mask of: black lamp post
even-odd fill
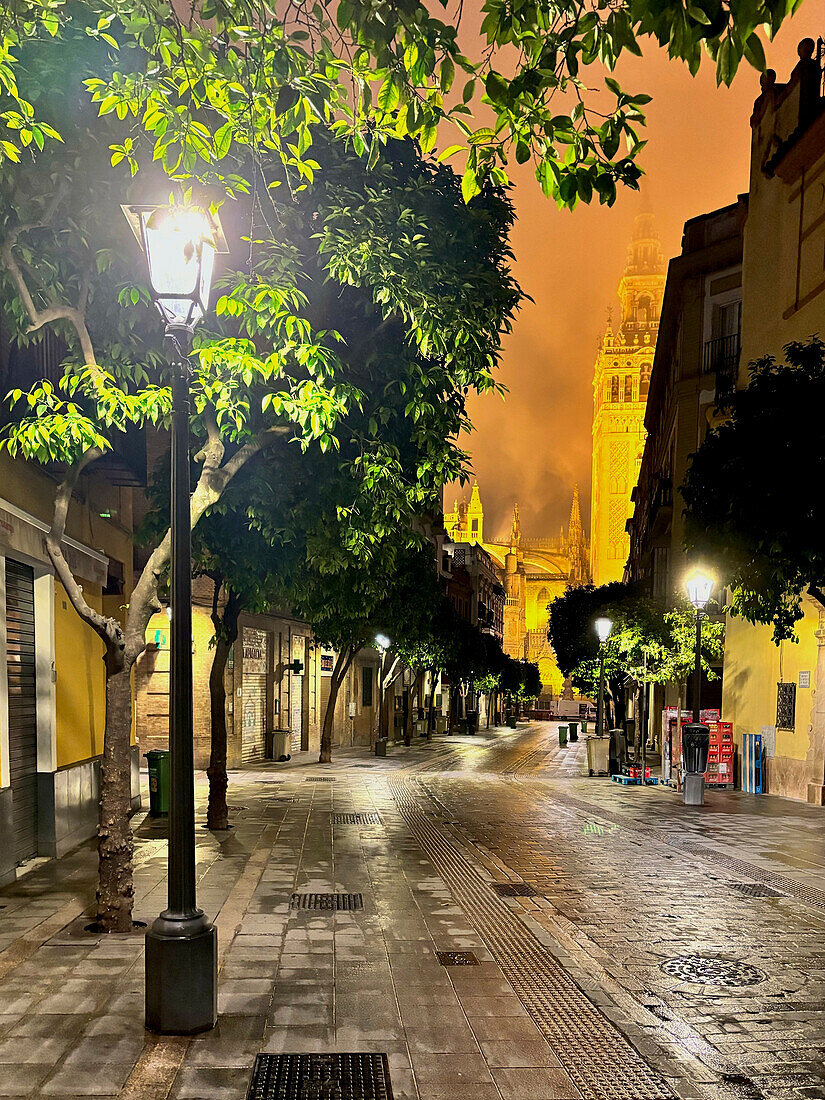
[[[599,687],[597,703],[596,730],[596,735],[601,738],[604,734],[604,680],[605,646],[613,625],[610,619],[602,617],[595,620],[594,626],[600,643],[600,658]]]
[[[217,1019],[217,931],[196,904],[192,671],[190,471],[189,438],[189,358],[194,330],[206,312],[216,251],[227,251],[219,223],[198,208],[133,206],[122,208],[147,258],[151,294],[164,322],[174,371],[172,393],[171,533],[170,799],[168,858],[168,905],[146,933],[146,981],[145,1020],[148,1030],[168,1034],[192,1034],[213,1028]]]
[[[696,611],[696,629],[695,652],[693,722],[700,723],[701,695],[701,623],[705,608],[710,599],[714,585],[714,579],[701,571],[696,571],[689,576],[685,582],[689,600]]]
[[[685,770],[683,781],[683,800],[686,805],[699,806],[704,805],[704,776],[707,766],[709,742],[709,727],[701,723],[701,624],[705,608],[710,599],[714,585],[714,579],[698,569],[690,575],[685,582],[689,600],[696,610],[696,626],[693,715],[693,722],[682,729],[682,753]]]

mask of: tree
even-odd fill
[[[729,0],[698,0],[687,8],[678,0],[650,4],[631,1],[585,8],[568,0],[554,0],[542,8],[486,0],[481,43],[461,26],[461,6],[453,22],[414,0],[347,0],[343,3],[290,6],[280,13],[264,0],[194,0],[179,11],[167,0],[72,0],[9,0],[3,22],[0,81],[0,156],[18,162],[34,144],[53,139],[48,109],[29,93],[15,63],[21,43],[66,39],[75,22],[121,61],[87,78],[87,87],[102,114],[114,114],[122,125],[111,156],[135,168],[146,146],[169,175],[216,175],[235,189],[233,157],[237,149],[264,151],[279,162],[278,182],[299,188],[318,169],[310,154],[315,128],[330,124],[370,161],[377,161],[383,145],[399,136],[413,136],[427,154],[443,139],[442,157],[461,155],[465,197],[472,198],[486,178],[506,184],[506,161],[533,162],[542,189],[562,205],[615,199],[617,185],[636,186],[646,95],[626,93],[610,73],[624,52],[639,54],[646,38],[698,71],[703,49],[715,60],[717,80],[729,85],[743,56],[759,70],[766,65],[757,27],[764,26],[771,37],[801,0],[755,0],[746,6]]]
[[[825,456],[817,414],[825,395],[825,344],[818,337],[785,345],[783,364],[768,355],[751,363],[748,387],[733,394],[724,421],[712,429],[691,459],[681,491],[686,504],[686,546],[689,552],[706,557],[730,590],[729,611],[754,623],[772,624],[775,642],[795,637],[795,625],[802,616],[802,592],[806,592],[825,607],[821,588],[825,579],[825,513],[817,493],[810,491],[825,473]]]
[[[453,441],[467,421],[464,405],[468,390],[490,388],[501,329],[505,329],[520,297],[507,269],[506,232],[513,214],[503,198],[489,191],[466,209],[455,176],[446,168],[424,166],[411,146],[394,145],[395,162],[349,174],[335,201],[336,174],[314,195],[315,209],[287,195],[277,216],[298,226],[289,241],[272,221],[273,198],[260,190],[248,200],[247,268],[225,273],[213,331],[201,333],[193,360],[193,527],[220,499],[237,473],[268,450],[282,459],[293,450],[333,452],[345,445],[350,492],[335,521],[346,533],[339,559],[397,525],[437,494],[443,481],[461,472],[464,456]],[[106,649],[107,701],[101,785],[99,923],[111,931],[131,928],[131,835],[128,825],[131,676],[169,559],[169,532],[160,534],[132,594],[124,625],[90,608],[60,549],[68,508],[81,476],[123,431],[168,423],[170,395],[158,332],[145,288],[134,282],[134,249],[118,207],[124,196],[118,169],[108,166],[112,118],[97,119],[67,94],[63,103],[62,136],[30,157],[0,161],[3,314],[13,338],[25,346],[50,325],[67,344],[62,379],[11,394],[22,413],[3,439],[10,452],[41,463],[61,462],[66,472],[57,493],[48,549],[57,575],[81,618],[99,635]],[[95,71],[101,45],[81,19],[90,8],[79,3],[52,49],[23,47],[14,71],[25,79],[35,110],[52,105],[51,87],[73,89],[69,76]],[[346,302],[349,287],[358,287],[379,315],[391,353],[402,343],[409,347],[378,402],[366,408],[360,382],[390,371],[373,319],[367,326],[372,339],[343,346],[341,334],[314,325],[335,282]],[[236,253],[245,228],[226,220]],[[307,271],[316,275],[312,301],[301,285]],[[416,446],[402,446],[412,433],[398,424],[412,418]],[[431,289],[420,273],[430,265],[437,278]],[[364,307],[346,332],[357,338]],[[419,232],[432,220],[432,239]],[[405,188],[391,185],[399,172]]]

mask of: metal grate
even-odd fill
[[[322,777],[306,777],[305,780],[307,782],[334,782],[334,777],[324,776]]]
[[[351,813],[336,813],[332,815],[332,824],[338,824],[371,825],[381,825],[382,821],[380,815],[376,812],[355,812]]]
[[[769,886],[759,883],[754,883],[742,882],[740,883],[728,883],[730,888],[750,897],[763,897],[774,898],[787,896],[786,894]]]
[[[777,686],[776,729],[794,731],[795,724],[796,682],[779,682]]]
[[[660,968],[666,974],[684,982],[721,987],[737,987],[755,985],[765,980],[766,975],[755,967],[738,960],[701,955],[683,955],[663,963]]]
[[[246,1100],[308,1100],[312,1098],[328,1098],[332,1100],[392,1100],[392,1090],[386,1053],[320,1054],[305,1053],[301,1054],[259,1054],[256,1058]]]
[[[534,887],[526,883],[493,883],[492,886],[494,891],[501,897],[530,897],[541,896],[539,891]]]
[[[445,966],[475,966],[479,965],[478,959],[473,952],[465,951],[440,951],[435,953],[440,963]]]
[[[293,893],[290,898],[290,908],[296,909],[334,911],[354,911],[363,909],[363,898],[361,893],[324,893],[308,892],[306,893]]]

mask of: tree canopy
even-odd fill
[[[773,35],[801,0],[752,0],[746,5],[729,0],[662,0],[655,4],[627,0],[587,7],[571,0],[514,6],[501,0],[486,0],[479,44],[475,29],[462,24],[462,7],[432,11],[418,0],[335,0],[273,7],[267,0],[195,0],[177,8],[168,0],[8,0],[0,30],[0,157],[16,162],[60,133],[46,104],[36,102],[16,62],[25,44],[72,38],[73,30],[97,41],[110,55],[96,73],[77,73],[77,93],[91,95],[103,115],[112,114],[120,124],[111,157],[134,170],[148,152],[170,176],[219,179],[231,191],[245,186],[234,161],[250,152],[276,165],[265,185],[301,188],[319,167],[311,152],[315,128],[331,126],[373,164],[388,140],[412,135],[425,153],[459,157],[466,199],[477,193],[484,179],[505,184],[507,161],[532,162],[543,190],[563,205],[615,199],[617,185],[636,186],[646,94],[625,91],[611,73],[624,53],[640,54],[646,39],[697,71],[704,51],[715,61],[717,81],[730,83],[743,56],[760,70],[766,65],[758,27]]]
[[[807,591],[821,604],[825,603],[820,588],[825,580],[825,510],[817,492],[811,490],[825,475],[825,456],[818,416],[825,393],[825,344],[815,337],[806,342],[791,342],[784,349],[784,363],[766,355],[751,364],[749,385],[733,395],[726,420],[711,430],[691,460],[681,492],[686,503],[686,543],[691,552],[702,555],[730,590],[730,611],[752,622],[772,624],[775,641],[794,637],[795,624],[802,616],[802,593]]]

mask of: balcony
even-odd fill
[[[702,374],[706,375],[715,374],[716,405],[723,405],[730,401],[736,389],[736,385],[741,345],[739,332],[733,334],[712,339],[705,342],[703,351]]]

